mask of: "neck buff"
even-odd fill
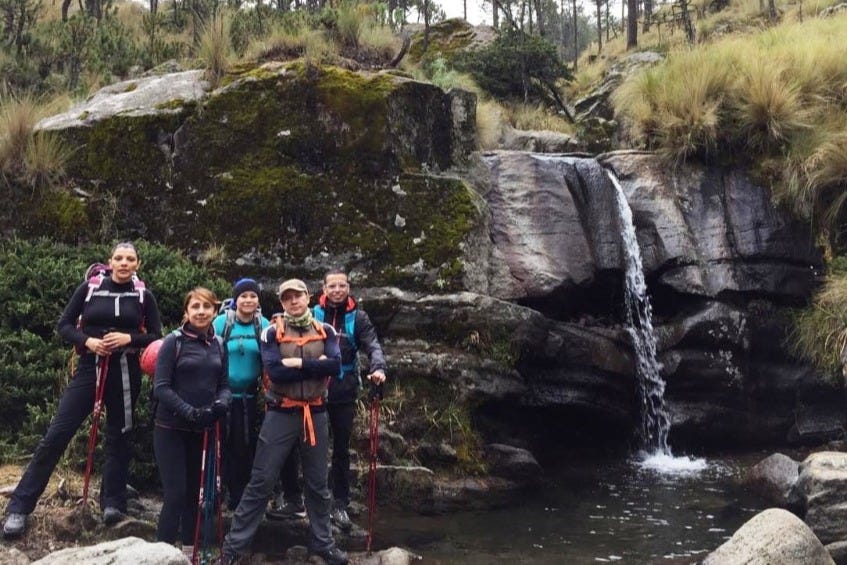
[[[291,316],[288,313],[284,313],[284,318],[286,322],[290,325],[294,327],[301,328],[306,328],[310,326],[313,322],[313,316],[311,310],[307,309],[305,313],[299,317],[295,317]]]

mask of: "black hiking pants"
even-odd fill
[[[31,460],[13,494],[7,507],[7,513],[31,514],[43,493],[56,466],[74,435],[92,411],[94,405],[96,377],[96,356],[87,352],[80,357],[74,376],[62,394],[58,407],[45,435],[40,441]],[[128,433],[132,429],[134,408],[140,392],[141,378],[138,355],[134,353],[114,353],[110,358],[104,393],[104,402],[106,414],[105,439],[105,462],[102,474],[100,497],[101,508],[113,507],[125,513],[127,508],[127,485],[131,452]]]
[[[233,510],[237,507],[245,487],[249,481],[256,447],[258,433],[257,426],[257,418],[258,410],[255,397],[233,397],[226,425],[224,444],[222,451],[224,480],[228,494],[228,507]]]
[[[198,508],[201,477],[203,431],[186,431],[160,427],[156,425],[154,431],[154,451],[162,485],[163,503],[157,527],[157,541],[174,544],[179,536],[184,546],[193,545]],[[214,432],[210,430],[209,443],[214,444]],[[214,449],[211,444],[208,449]]]

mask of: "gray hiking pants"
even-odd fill
[[[330,519],[331,497],[327,484],[328,449],[329,445],[327,412],[312,412],[313,423],[317,444],[311,447],[303,438],[303,411],[299,409],[288,412],[267,410],[260,432],[250,479],[244,491],[240,502],[232,517],[231,528],[224,541],[224,552],[240,555],[247,553],[253,538],[264,516],[268,501],[271,497],[282,466],[294,446],[299,443],[304,478],[305,504],[309,519],[310,537],[308,542],[310,551],[322,552],[333,548],[335,544],[331,532]]]

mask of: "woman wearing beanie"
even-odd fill
[[[222,337],[228,353],[229,384],[233,400],[225,429],[223,449],[224,484],[228,493],[228,507],[236,509],[249,478],[257,440],[257,394],[262,372],[262,367],[259,343],[262,330],[269,326],[269,321],[261,315],[259,304],[259,286],[254,279],[244,278],[237,281],[233,287],[231,307],[216,317],[213,323],[216,334]]]

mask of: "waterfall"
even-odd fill
[[[631,337],[636,358],[636,374],[641,402],[641,434],[642,448],[649,453],[670,454],[667,441],[670,424],[664,401],[665,382],[660,373],[660,365],[657,359],[657,345],[652,323],[652,309],[647,291],[640,250],[638,244],[631,210],[618,180],[611,171],[606,171],[616,191],[616,201],[619,212],[620,228],[625,266],[625,298],[627,330]]]

